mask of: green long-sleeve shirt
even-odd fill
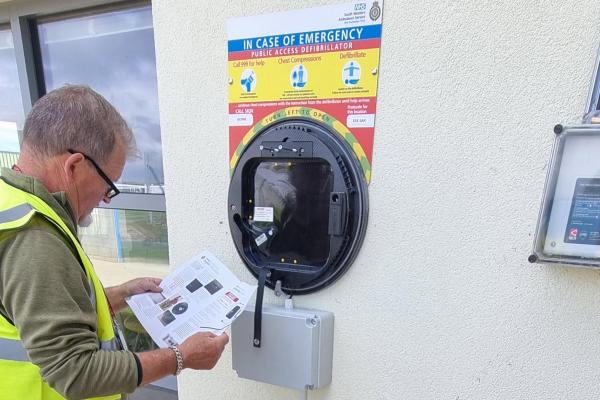
[[[90,300],[90,294],[93,289],[88,283],[84,268],[80,263],[73,247],[48,220],[36,214],[25,228],[0,232],[0,313],[13,322],[18,329],[30,360],[39,367],[44,380],[52,387],[68,399],[78,399],[118,393],[130,393],[135,390],[137,382],[137,368],[133,353],[125,351],[99,351],[96,332],[97,326],[96,311]],[[9,184],[39,197],[55,211],[76,236],[76,224],[72,212],[64,192],[50,194],[39,180],[2,168],[2,179]]]

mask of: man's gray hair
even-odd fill
[[[85,153],[99,163],[104,163],[108,161],[118,140],[124,145],[128,156],[136,155],[135,137],[125,121],[116,109],[102,96],[87,86],[81,85],[68,85],[50,92],[38,100],[33,106],[25,121],[23,133],[23,148],[43,158],[54,156],[65,152],[69,149]]]

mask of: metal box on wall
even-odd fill
[[[246,310],[236,319],[231,328],[232,360],[233,368],[240,377],[300,390],[320,388],[330,383],[332,378],[333,342],[334,316],[331,312],[306,309],[288,309],[281,307],[265,305],[262,311],[262,325],[263,329],[261,347],[252,346],[254,330],[254,310]]]
[[[600,158],[600,127],[596,125],[585,125],[565,127],[558,125],[554,128],[556,136],[544,191],[532,253],[529,258],[529,262],[546,262],[600,268]]]

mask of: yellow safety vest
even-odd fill
[[[58,231],[74,245],[82,262],[90,284],[93,288],[90,298],[96,309],[97,319],[97,333],[100,349],[107,350],[121,350],[116,337],[108,302],[103,287],[98,278],[89,259],[77,239],[54,210],[38,197],[14,187],[0,179],[0,230],[18,229],[24,227],[36,213],[40,214],[55,225]],[[30,361],[22,344],[17,328],[0,314],[0,398],[36,400],[56,400],[64,398],[48,385],[41,376],[39,368]],[[115,395],[94,398],[108,400],[121,399],[120,393]]]

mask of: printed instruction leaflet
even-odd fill
[[[133,296],[127,299],[128,304],[140,322],[158,346],[164,348],[181,343],[187,338],[197,332],[211,332],[217,335],[221,334],[245,308],[257,287],[243,282],[234,275],[210,252],[204,251],[179,267],[161,282],[160,287],[164,290],[160,293],[146,293]]]

